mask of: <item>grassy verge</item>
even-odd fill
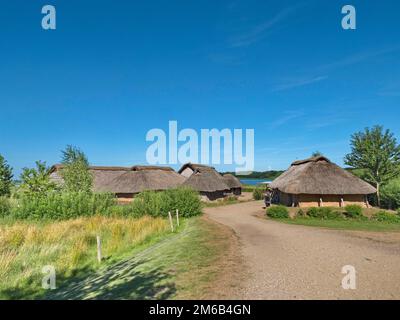
[[[204,208],[205,207],[216,207],[235,204],[251,201],[252,201],[252,199],[246,200],[241,200],[234,198],[227,198],[222,200],[211,202],[205,202],[202,204]]]
[[[350,230],[373,231],[400,231],[400,224],[392,223],[386,223],[370,220],[363,221],[361,220],[326,220],[311,218],[295,218],[293,219],[274,219],[274,220],[290,224],[301,225],[315,227],[331,228],[336,229]]]
[[[242,192],[252,192],[256,189],[264,191],[265,189],[265,185],[261,184],[262,185],[242,185]]]
[[[138,219],[126,218],[110,218],[97,216],[94,217],[55,222],[44,222],[4,220],[0,222],[0,299],[38,298],[44,294],[41,284],[43,276],[42,268],[47,265],[55,266],[58,284],[62,283],[72,277],[80,277],[96,270],[105,265],[113,264],[134,250],[138,250],[157,241],[169,232],[167,219],[144,217]],[[100,265],[96,259],[96,235],[101,236],[104,261]]]
[[[219,226],[197,217],[183,220],[179,232],[173,234],[169,237],[142,251],[134,254],[129,258],[116,264],[107,267],[85,278],[74,279],[62,287],[51,292],[47,298],[54,299],[179,299],[202,298],[206,296],[222,271],[220,265],[224,254],[230,245],[229,238],[214,229]]]

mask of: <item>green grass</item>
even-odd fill
[[[265,189],[265,185],[261,184],[257,185],[248,185],[244,184],[246,185],[242,185],[242,192],[252,192],[256,189],[259,189],[264,191]]]
[[[215,232],[216,226],[200,218],[196,217],[182,221],[180,231],[140,252],[135,253],[123,261],[105,268],[85,278],[78,278],[72,279],[64,286],[50,293],[46,298],[53,299],[186,299],[202,297],[221,271],[218,265],[221,255],[229,244],[228,239]]]
[[[211,202],[205,202],[202,204],[204,208],[205,207],[216,207],[228,205],[240,203],[245,202],[247,201],[240,200],[236,198],[232,197],[230,197],[222,200]]]
[[[105,266],[114,264],[128,255],[141,250],[170,235],[167,219],[144,217],[138,219],[128,218],[112,218],[97,216],[63,221],[33,221],[3,220],[0,224],[0,299],[33,299],[42,297],[46,293],[41,287],[41,282],[43,275],[41,271],[44,266],[51,265],[56,268],[57,286],[73,278],[83,277]],[[100,235],[102,242],[102,251],[104,259],[100,265],[96,259],[96,235]]]
[[[400,223],[385,223],[369,220],[364,221],[358,220],[326,220],[310,218],[296,218],[294,219],[274,219],[274,220],[290,224],[301,225],[313,227],[317,227],[337,229],[350,230],[373,231],[400,231]]]

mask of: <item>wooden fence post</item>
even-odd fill
[[[97,235],[97,259],[99,263],[100,263],[102,259],[101,248],[101,240],[99,235]]]
[[[176,209],[176,216],[177,224],[178,228],[180,224],[179,221],[179,211],[180,210]]]
[[[172,219],[171,212],[168,212],[169,218],[171,229],[172,232],[174,232],[174,228]]]

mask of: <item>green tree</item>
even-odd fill
[[[90,193],[92,188],[93,181],[93,177],[89,170],[89,164],[88,160],[86,156],[79,148],[69,145],[62,152],[62,163],[64,166],[62,170],[61,169],[61,174],[64,180],[64,189],[69,192],[85,192]]]
[[[400,178],[398,179],[394,179],[390,181],[381,188],[381,199],[382,205],[386,208],[391,209],[395,209],[400,208]]]
[[[65,165],[72,164],[77,162],[81,162],[85,164],[86,166],[90,166],[87,158],[83,151],[76,147],[71,145],[67,145],[65,149],[65,150],[60,151],[62,152],[62,163]]]
[[[26,194],[43,195],[50,191],[53,191],[57,189],[57,185],[50,180],[50,168],[46,166],[46,162],[36,161],[36,168],[23,168],[23,170],[20,177],[21,181],[21,187],[22,192]]]
[[[0,196],[9,196],[11,191],[12,184],[13,184],[12,180],[13,176],[12,169],[2,155],[0,155]]]
[[[380,187],[399,175],[400,171],[400,147],[397,143],[396,139],[393,134],[388,130],[384,130],[382,126],[375,126],[372,128],[367,128],[362,132],[358,132],[352,135],[351,140],[351,152],[345,156],[345,164],[355,168],[359,168],[364,169],[364,179],[376,186],[378,206],[381,206]]]

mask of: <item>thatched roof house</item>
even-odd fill
[[[242,186],[238,178],[231,174],[225,174],[224,173],[223,178],[225,182],[228,186],[229,187],[231,192],[235,195],[241,195],[242,187]]]
[[[110,192],[116,194],[119,199],[130,199],[136,194],[146,190],[150,190],[159,191],[177,187],[182,184],[186,179],[169,167],[145,166],[121,167],[109,167],[91,166],[89,169],[93,176],[93,191],[98,192]],[[50,178],[54,181],[62,184],[63,180],[60,174],[60,170],[64,167],[61,165],[56,165],[51,168]]]
[[[178,172],[186,179],[183,185],[190,187],[197,191],[205,198],[209,200],[213,200],[224,197],[226,193],[230,191],[230,187],[226,184],[222,176],[212,167],[196,164],[188,163],[183,165]]]
[[[113,190],[113,193],[120,194],[136,194],[146,190],[160,191],[178,187],[185,181],[185,178],[180,175],[173,170],[140,168],[139,170],[129,171],[117,176],[107,184],[102,187],[103,191]]]
[[[270,187],[275,190],[275,194],[277,197],[277,202],[291,206],[309,207],[314,206],[343,206],[349,204],[358,204],[362,206],[369,207],[366,195],[376,193],[376,189],[369,184],[333,163],[328,159],[322,156],[318,156],[303,160],[293,162],[287,171],[286,171],[271,183]]]

